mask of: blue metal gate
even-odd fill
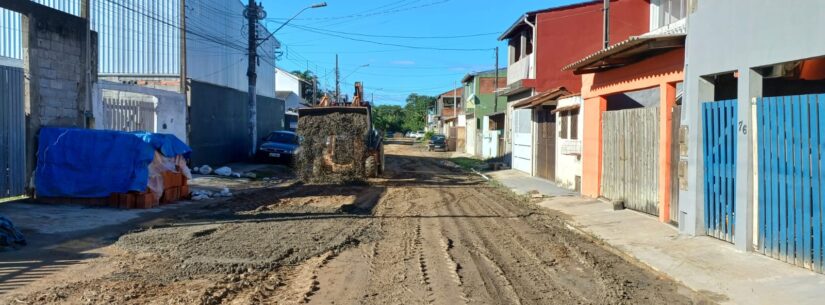
[[[714,237],[730,242],[734,241],[735,219],[736,157],[737,107],[736,100],[703,103],[703,124],[704,140],[703,151],[705,172],[704,177],[704,220],[707,234]]]
[[[0,66],[0,198],[24,194],[25,180],[25,125],[23,85],[23,69],[14,67]]]
[[[758,136],[758,186],[759,190],[758,225],[759,248],[764,254],[790,263],[823,272],[823,212],[825,197],[820,191],[825,188],[825,171],[821,162],[825,149],[825,95],[807,95],[764,98],[757,100]]]

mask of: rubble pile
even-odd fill
[[[303,116],[299,118],[299,127],[298,134],[302,139],[301,146],[295,158],[295,170],[298,177],[305,182],[316,183],[338,183],[363,180],[366,176],[364,161],[368,153],[366,143],[370,126],[364,114],[350,113],[331,113],[321,116]],[[324,162],[325,153],[331,162]],[[327,163],[333,163],[332,167]]]

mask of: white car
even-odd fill
[[[419,139],[423,138],[425,134],[423,131],[415,131],[417,132],[413,132],[411,135],[412,138]]]

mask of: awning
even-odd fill
[[[560,97],[570,94],[564,87],[560,87],[555,89],[538,94],[517,103],[512,106],[515,108],[532,108],[550,102],[556,101]]]
[[[658,31],[638,36],[633,36],[628,39],[601,50],[563,68],[562,71],[574,71],[576,75],[603,71],[631,64],[652,56],[677,48],[681,48],[685,47],[686,31],[685,23],[681,22],[674,26],[663,31]]]
[[[578,109],[582,106],[578,104],[574,104],[576,105],[571,105],[557,108],[550,113],[554,114],[560,112],[574,110]]]

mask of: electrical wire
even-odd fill
[[[286,26],[304,30],[311,30],[336,34],[339,34],[347,36],[356,36],[376,38],[384,38],[407,39],[450,39],[469,38],[496,35],[501,34],[498,32],[492,32],[468,34],[459,35],[437,36],[414,36],[392,35],[387,35],[371,34],[347,32],[322,29],[303,25],[287,24]]]

